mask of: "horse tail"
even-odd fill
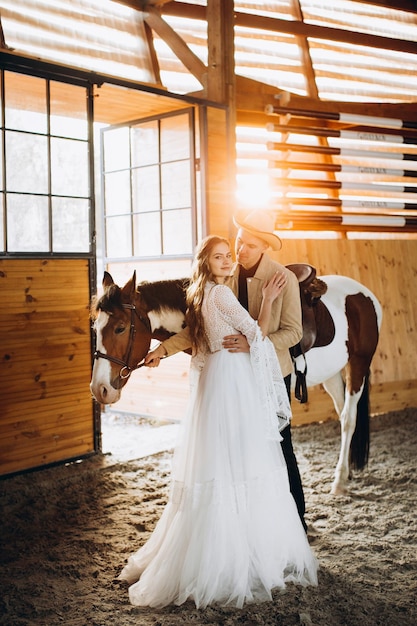
[[[355,430],[352,438],[350,450],[350,464],[353,469],[360,470],[364,469],[368,462],[370,441],[369,418],[370,411],[369,398],[369,378],[370,374],[369,371],[365,377],[363,390],[357,406],[357,416]]]

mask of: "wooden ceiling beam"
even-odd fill
[[[193,53],[184,41],[172,28],[168,23],[163,20],[159,12],[150,7],[144,14],[145,23],[157,33],[159,37],[163,40],[191,74],[205,87],[207,79],[207,69],[203,62]]]
[[[245,28],[265,30],[304,37],[348,43],[373,48],[393,50],[417,55],[417,42],[339,29],[308,24],[298,20],[286,20],[258,15],[242,13],[234,11],[234,24]],[[206,7],[175,1],[169,1],[161,7],[162,14],[199,20],[206,20]],[[121,1],[130,6],[136,4],[131,0]]]
[[[161,85],[162,87],[162,83],[160,73],[160,68],[158,58],[155,49],[153,39],[153,32],[149,25],[145,21],[144,23],[145,34],[147,42],[150,55],[150,59],[152,66],[156,84]]]

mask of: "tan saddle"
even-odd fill
[[[300,355],[304,356],[311,348],[329,345],[333,341],[335,334],[335,325],[327,306],[322,302],[321,297],[327,290],[327,286],[324,281],[316,277],[316,270],[312,265],[300,263],[286,265],[296,276],[299,283],[302,314],[303,336],[299,343],[292,347],[290,351],[294,364],[294,368],[296,377],[295,396],[302,404],[308,401],[308,395],[306,383],[307,365],[304,357],[304,371],[298,369],[295,360]]]

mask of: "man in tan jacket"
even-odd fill
[[[279,361],[289,396],[293,367],[289,349],[300,341],[302,334],[302,324],[299,288],[296,276],[289,270],[269,257],[266,252],[270,248],[275,251],[281,248],[281,240],[272,232],[274,228],[274,215],[263,210],[246,215],[239,215],[234,218],[234,222],[238,229],[235,245],[236,261],[231,278],[228,283],[240,302],[255,320],[258,316],[262,299],[262,285],[277,272],[285,276],[286,285],[283,291],[273,303],[268,336],[274,345]],[[303,526],[307,528],[304,518],[305,510],[304,495],[299,471],[292,443],[290,424],[281,433],[283,440],[281,444],[287,464],[291,492],[294,498]],[[145,364],[151,367],[158,366],[161,358],[165,357],[190,348],[191,344],[187,328],[162,343],[145,357]],[[239,334],[224,337],[223,347],[232,352],[249,351],[249,346],[245,336]]]

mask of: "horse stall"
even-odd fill
[[[2,337],[1,377],[5,388],[2,406],[0,426],[1,437],[0,450],[1,473],[5,474],[88,455],[97,449],[94,424],[94,408],[88,390],[91,367],[91,336],[88,315],[88,302],[90,294],[88,259],[61,260],[44,258],[23,260],[9,259],[0,260],[0,272],[2,304],[0,315],[0,330]]]
[[[0,476],[87,457],[101,451],[101,412],[89,389],[94,341],[89,312],[90,301],[97,288],[96,267],[103,264],[102,255],[97,253],[97,240],[106,242],[108,253],[122,258],[134,255],[127,245],[137,246],[146,257],[150,245],[155,251],[155,223],[145,226],[148,214],[141,214],[142,207],[131,221],[132,233],[123,213],[126,196],[120,193],[124,186],[122,167],[127,133],[136,145],[137,154],[147,157],[155,151],[147,151],[147,133],[157,131],[161,138],[161,149],[174,164],[171,168],[158,162],[152,164],[154,170],[160,168],[165,184],[175,191],[165,213],[167,224],[164,234],[165,253],[174,253],[177,240],[186,246],[188,261],[202,228],[201,205],[204,200],[217,208],[226,203],[229,159],[226,141],[226,108],[194,97],[170,96],[163,90],[96,76],[93,85],[89,72],[71,69],[63,76],[54,67],[36,60],[19,58],[9,51],[1,51],[0,56],[4,144],[4,165],[8,175],[1,177],[0,234],[0,285],[2,304],[0,315],[1,350],[0,371],[4,387],[0,426]],[[96,205],[101,203],[101,182],[107,193],[103,220],[96,218]],[[182,238],[176,236],[178,220],[189,227]],[[206,182],[217,179],[206,194],[202,188],[201,177]],[[148,180],[137,177],[135,191]],[[180,186],[185,178],[187,182],[185,195]],[[136,164],[147,169],[149,162]],[[217,131],[209,138],[212,126]]]
[[[88,313],[88,305],[95,279],[94,210],[92,167],[91,109],[85,104],[92,100],[90,87],[72,81],[55,79],[49,71],[48,77],[32,75],[33,68],[27,67],[27,73],[14,72],[6,60],[2,59],[0,78],[2,89],[1,105],[3,124],[3,175],[1,180],[0,277],[1,308],[0,313],[1,352],[0,369],[4,389],[0,419],[0,474],[4,475],[90,455],[99,449],[97,421],[99,414],[88,392],[91,363],[92,338]]]

